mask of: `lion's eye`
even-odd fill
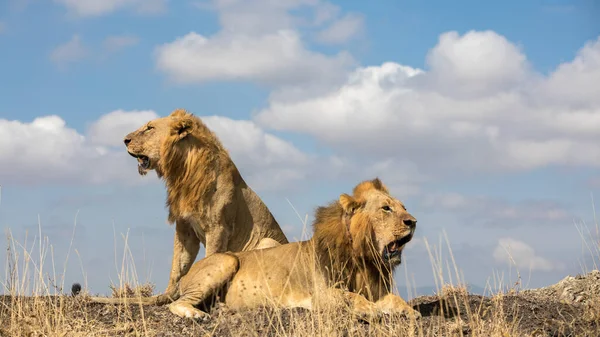
[[[387,212],[390,212],[392,210],[390,206],[386,205],[382,207],[382,211],[383,210]]]
[[[145,131],[148,131],[154,129],[154,127],[149,125],[148,125]]]

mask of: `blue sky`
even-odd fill
[[[526,286],[539,287],[583,270],[581,263],[592,269],[594,259],[581,247],[594,237],[579,234],[578,229],[595,229],[592,196],[600,188],[598,135],[600,111],[600,24],[594,21],[600,9],[593,1],[464,2],[355,1],[285,0],[221,1],[61,0],[47,1],[10,0],[0,3],[0,183],[2,190],[0,225],[22,243],[38,233],[38,223],[51,244],[60,275],[74,233],[65,279],[67,284],[86,278],[89,291],[104,293],[117,278],[123,252],[122,234],[126,234],[139,278],[165,288],[170,263],[173,228],[166,224],[163,184],[155,177],[138,177],[135,161],[126,154],[120,139],[147,120],[182,107],[202,117],[220,136],[249,184],[261,195],[291,239],[301,237],[302,223],[289,203],[310,220],[314,208],[348,191],[361,180],[379,176],[419,220],[417,238],[408,249],[405,266],[396,273],[401,288],[408,278],[425,287],[435,284],[425,241],[436,247],[445,232],[466,281],[483,287],[496,274],[513,277],[517,267]]]

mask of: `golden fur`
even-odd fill
[[[226,150],[213,132],[197,117],[181,109],[177,109],[168,116],[150,121],[135,131],[128,134],[124,140],[128,153],[139,160],[138,172],[142,175],[153,169],[165,182],[167,193],[168,221],[176,223],[173,258],[168,287],[165,293],[151,298],[157,303],[164,303],[177,293],[176,286],[181,277],[187,273],[197,255],[201,242],[206,248],[206,257],[219,252],[231,251],[235,252],[273,246],[289,242],[264,202],[245,182]],[[106,299],[94,298],[105,303]]]
[[[416,226],[416,220],[399,200],[392,197],[378,178],[357,184],[352,196],[343,193],[338,200],[317,209],[313,226],[314,234],[310,240],[243,252],[218,253],[196,262],[179,283],[178,299],[168,306],[174,314],[184,317],[200,317],[207,314],[196,307],[202,304],[211,303],[217,294],[225,293],[221,298],[230,309],[246,309],[261,306],[319,308],[346,302],[355,314],[366,315],[393,313],[421,316],[400,297],[391,293],[393,269],[401,263],[400,256],[405,244],[411,240]],[[143,298],[141,303],[153,303]]]

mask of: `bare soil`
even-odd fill
[[[346,312],[328,313],[312,313],[304,309],[282,310],[265,309],[237,312],[229,310],[224,306],[216,306],[210,311],[211,317],[203,320],[182,319],[170,313],[166,306],[108,305],[89,302],[85,296],[22,297],[0,296],[0,336],[273,336],[410,336],[600,336],[600,271],[594,271],[584,275],[568,277],[556,284],[545,288],[504,293],[487,297],[469,294],[462,288],[449,288],[440,295],[419,297],[408,302],[424,316],[416,322],[404,318],[386,316],[377,321],[369,322],[351,318]]]

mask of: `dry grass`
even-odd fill
[[[9,234],[5,276],[2,286],[4,295],[0,297],[0,336],[283,336],[574,336],[600,336],[600,272],[576,278],[571,278],[553,288],[530,291],[520,291],[520,281],[506,286],[500,277],[494,278],[495,287],[488,286],[485,296],[469,294],[446,239],[447,259],[441,245],[432,246],[425,241],[438,289],[437,295],[417,297],[410,302],[424,317],[417,321],[399,317],[385,316],[378,320],[369,322],[352,318],[347,307],[336,306],[312,313],[302,309],[285,310],[263,309],[250,311],[234,312],[221,305],[212,308],[209,319],[197,321],[178,318],[171,314],[166,307],[131,305],[109,305],[90,303],[85,288],[80,295],[71,296],[69,284],[65,289],[64,279],[56,278],[56,268],[48,240],[42,238],[41,229],[36,244],[18,243]],[[121,263],[121,274],[117,283],[109,286],[114,297],[151,296],[154,291],[154,284],[139,283],[131,254],[128,250],[125,237],[125,249]],[[575,294],[565,301],[563,289],[579,287],[589,295],[583,299]],[[598,242],[589,243],[589,250],[598,249]]]

